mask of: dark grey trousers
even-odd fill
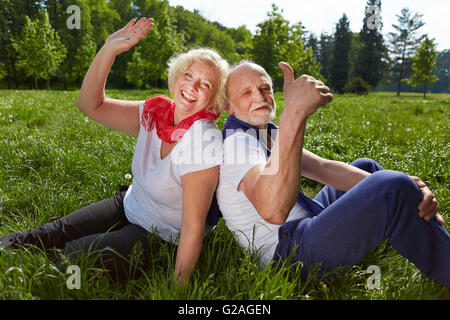
[[[80,260],[82,255],[86,256],[95,257],[95,265],[111,271],[111,275],[116,278],[122,278],[129,275],[130,267],[129,259],[136,244],[140,243],[144,253],[138,263],[144,268],[149,264],[151,251],[162,243],[155,241],[150,241],[148,231],[137,225],[131,224],[127,219],[124,211],[123,200],[127,188],[121,188],[121,192],[111,198],[97,202],[54,221],[37,227],[26,232],[20,232],[0,237],[0,246],[8,248],[15,248],[33,246],[46,250],[55,248],[62,249],[65,256],[69,258],[70,264],[77,264]]]

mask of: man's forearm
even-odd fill
[[[336,161],[330,161],[330,160],[325,163],[324,168],[325,173],[323,177],[320,182],[333,188],[347,192],[349,190],[365,178],[371,174],[347,163]]]
[[[266,220],[276,224],[281,224],[286,220],[290,210],[295,203],[298,195],[298,190],[301,174],[302,149],[306,124],[307,116],[298,115],[294,116],[288,113],[283,113],[281,118],[278,132],[275,143],[268,161],[257,181],[254,194],[258,196],[257,202],[260,208],[258,211],[264,215]]]

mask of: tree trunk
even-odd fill
[[[38,86],[37,79],[35,76],[34,80],[35,84],[35,89],[38,90]]]
[[[424,85],[424,93],[423,97],[425,100],[426,96],[427,86],[427,82],[425,82]]]
[[[403,48],[402,55],[402,62],[400,66],[400,71],[398,83],[397,88],[397,96],[400,96],[401,87],[401,83],[403,76],[403,68],[405,60],[406,43]]]

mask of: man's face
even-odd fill
[[[275,116],[276,107],[270,78],[264,70],[260,67],[251,63],[246,63],[233,69],[229,75],[227,86],[227,93],[229,104],[227,111],[231,114],[234,114],[237,118],[258,128],[265,128],[268,122],[272,120]]]

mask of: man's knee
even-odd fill
[[[378,186],[377,187],[390,193],[394,193],[396,197],[400,197],[417,201],[421,201],[423,197],[422,193],[415,182],[407,175],[401,172],[390,170],[382,170],[372,174],[371,177]]]
[[[360,158],[351,163],[351,165],[363,170],[371,173],[381,170],[383,170],[382,166],[374,160],[369,158]]]

